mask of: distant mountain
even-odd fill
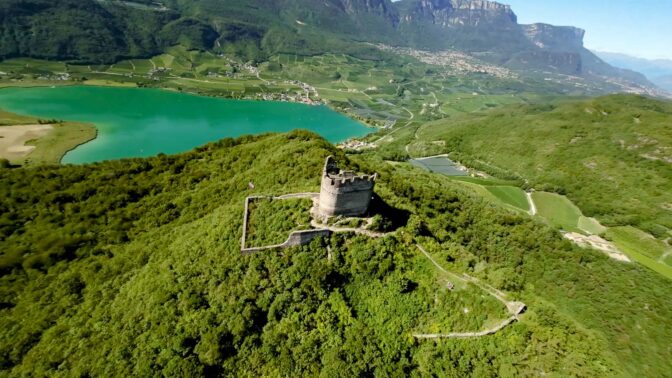
[[[23,56],[91,63],[108,63],[127,57],[144,57],[160,53],[167,47],[178,43],[196,49],[214,50],[238,54],[252,60],[263,60],[272,54],[283,53],[310,55],[332,52],[379,58],[366,43],[381,43],[427,50],[460,50],[492,63],[514,69],[565,74],[607,80],[622,80],[642,86],[652,86],[642,75],[612,67],[583,47],[584,30],[571,27],[561,27],[544,24],[519,25],[511,6],[484,0],[402,0],[394,3],[389,0],[166,0],[160,2],[145,0],[124,1],[116,0],[4,0],[0,6],[0,58]]]
[[[491,1],[477,0],[402,0],[394,4],[398,9],[400,20],[399,28],[407,45],[418,48],[441,49],[456,49],[468,52],[482,59],[511,68],[527,70],[533,69],[571,75],[613,78],[644,86],[653,86],[642,74],[610,66],[583,46],[585,31],[571,26],[556,26],[545,24],[520,25],[517,21],[517,17],[510,6]]]
[[[625,54],[595,51],[595,54],[613,66],[624,68],[642,73],[652,82],[661,88],[666,90],[672,93],[672,60],[660,59],[652,60],[630,56]]]
[[[669,92],[670,93],[672,93],[672,75],[668,75],[666,76],[657,77],[653,79],[651,81],[659,87]]]

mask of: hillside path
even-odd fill
[[[526,196],[530,207],[529,213],[533,216],[537,214],[537,209],[534,201],[530,192],[526,192]]]
[[[326,229],[331,231],[337,233],[351,232],[367,236],[373,238],[380,238],[385,236],[390,233],[384,233],[368,230],[361,228],[339,227],[337,226],[325,225],[314,220],[311,220],[311,226],[317,229]]]
[[[521,302],[507,300],[506,295],[502,292],[482,282],[476,278],[463,273],[460,275],[450,272],[441,266],[420,244],[415,244],[418,248],[440,271],[465,283],[472,283],[504,304],[511,316],[493,327],[485,330],[474,332],[439,334],[413,334],[413,337],[420,339],[455,338],[460,338],[479,337],[494,334],[508,325],[519,320],[518,317],[525,309],[526,305]]]

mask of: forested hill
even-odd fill
[[[192,18],[184,17],[177,12],[169,10],[157,10],[150,7],[128,6],[119,1],[69,0],[3,0],[0,4],[0,58],[26,57],[93,63],[113,62],[126,57],[149,57],[160,54],[168,47],[178,44],[197,49],[208,49],[213,47],[215,40],[218,36],[211,26]]]
[[[672,103],[633,95],[615,95],[586,100],[564,100],[552,104],[514,106],[485,113],[461,120],[452,119],[448,128],[446,120],[427,124],[419,134],[424,141],[445,140],[447,151],[451,151],[458,159],[489,170],[482,164],[488,164],[505,169],[513,177],[529,179],[531,187],[567,194],[588,216],[595,216],[609,226],[630,225],[639,227],[664,240],[668,230],[672,228],[672,215],[670,211],[672,179],[670,167],[672,163],[672,130],[670,126]]]
[[[66,376],[272,376],[337,375],[354,376],[430,374],[452,376],[630,376],[669,377],[672,306],[668,296],[672,283],[639,265],[617,262],[599,253],[574,247],[553,230],[530,218],[495,206],[470,194],[447,178],[425,174],[407,166],[362,158],[350,161],[326,141],[305,131],[225,140],[180,155],[106,162],[90,165],[22,169],[0,168],[0,367],[3,375]],[[323,158],[332,154],[350,168],[382,175],[375,188],[388,210],[405,215],[406,224],[391,235],[379,239],[343,234],[313,241],[311,245],[244,256],[239,253],[244,197],[253,194],[278,194],[317,190]],[[415,243],[421,243],[444,268],[473,275],[529,305],[520,321],[493,335],[481,338],[415,341],[411,333],[474,330],[500,321],[503,310],[472,286],[447,290],[447,278],[419,253]]]

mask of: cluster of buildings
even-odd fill
[[[407,48],[396,47],[379,44],[375,46],[384,51],[392,52],[401,55],[406,55],[414,57],[424,63],[443,67],[446,71],[445,74],[464,75],[474,73],[486,74],[494,77],[508,79],[514,79],[519,76],[508,69],[483,62],[471,56],[461,52],[448,50],[432,52]]]

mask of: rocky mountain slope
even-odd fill
[[[0,22],[0,58],[23,56],[84,62],[112,62],[124,57],[149,56],[177,43],[200,49],[212,49],[237,53],[254,60],[262,60],[270,55],[281,52],[308,55],[330,52],[352,54],[363,47],[356,42],[380,43],[426,50],[457,50],[471,54],[483,60],[510,68],[591,77],[601,80],[623,80],[634,85],[653,86],[641,75],[612,67],[583,47],[583,30],[571,27],[560,27],[544,24],[520,25],[514,12],[508,5],[482,0],[402,0],[398,2],[387,0],[329,0],[318,2],[310,0],[225,0],[170,0],[160,3],[143,0],[129,1],[107,0],[67,0],[56,2],[45,0],[9,0],[0,5]]]

